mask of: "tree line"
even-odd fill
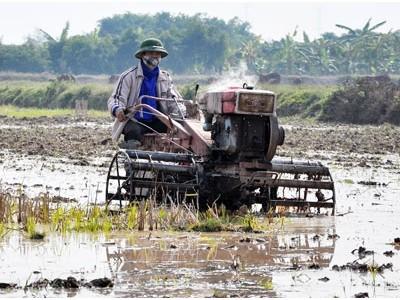
[[[306,32],[300,33],[296,30],[279,40],[267,41],[251,32],[251,25],[236,18],[226,21],[200,14],[189,16],[183,14],[175,15],[164,12],[153,15],[142,15],[127,13],[101,19],[95,29],[88,34],[69,36],[69,22],[64,27],[59,37],[54,37],[41,29],[38,36],[29,38],[21,45],[10,45],[0,44],[0,71],[69,73],[78,74],[113,74],[121,72],[135,63],[133,54],[139,47],[142,40],[148,37],[158,37],[163,41],[170,55],[163,62],[163,67],[177,74],[216,74],[238,66],[244,60],[250,71],[260,75],[274,72],[289,75],[385,74],[400,74],[400,30],[384,33],[375,31],[386,22],[372,24],[370,19],[360,30],[339,24],[334,25],[344,31],[339,35],[329,32],[322,34],[318,39],[311,40]]]

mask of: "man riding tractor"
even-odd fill
[[[151,38],[145,40],[141,43],[140,48],[136,51],[135,56],[139,61],[137,65],[127,70],[121,74],[108,101],[108,110],[115,119],[112,131],[112,137],[114,141],[118,140],[122,133],[124,136],[124,142],[120,144],[120,148],[136,148],[140,146],[143,135],[154,130],[158,132],[166,132],[166,126],[146,108],[139,110],[128,118],[126,110],[140,103],[146,104],[172,117],[178,117],[181,112],[184,116],[186,112],[185,106],[176,102],[166,101],[158,101],[150,97],[183,99],[174,86],[168,71],[160,70],[159,65],[161,59],[166,57],[168,53],[159,39]]]

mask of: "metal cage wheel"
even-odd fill
[[[114,156],[110,164],[107,176],[106,185],[106,208],[113,201],[119,201],[120,209],[122,208],[122,200],[130,200],[133,194],[132,188],[130,183],[130,178],[133,173],[130,156],[123,150],[119,150]]]

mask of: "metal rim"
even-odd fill
[[[122,191],[123,179],[126,179],[126,176],[121,176],[122,168],[126,172],[125,166],[120,166],[119,160],[120,158],[125,160],[125,162],[128,162],[129,167],[128,171],[132,171],[131,168],[131,160],[129,156],[125,150],[119,150],[114,156],[110,164],[109,169],[107,174],[106,187],[105,198],[106,196],[106,208],[111,203],[118,194],[122,195]],[[117,181],[117,191],[110,198],[111,193],[110,192],[111,181]],[[122,208],[122,199],[118,199],[120,200],[120,208]],[[116,175],[111,174],[114,171],[116,171]]]

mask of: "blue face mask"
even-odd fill
[[[157,67],[159,64],[161,60],[161,58],[159,57],[154,57],[145,55],[145,56],[142,57],[143,61],[148,67],[153,68]]]

